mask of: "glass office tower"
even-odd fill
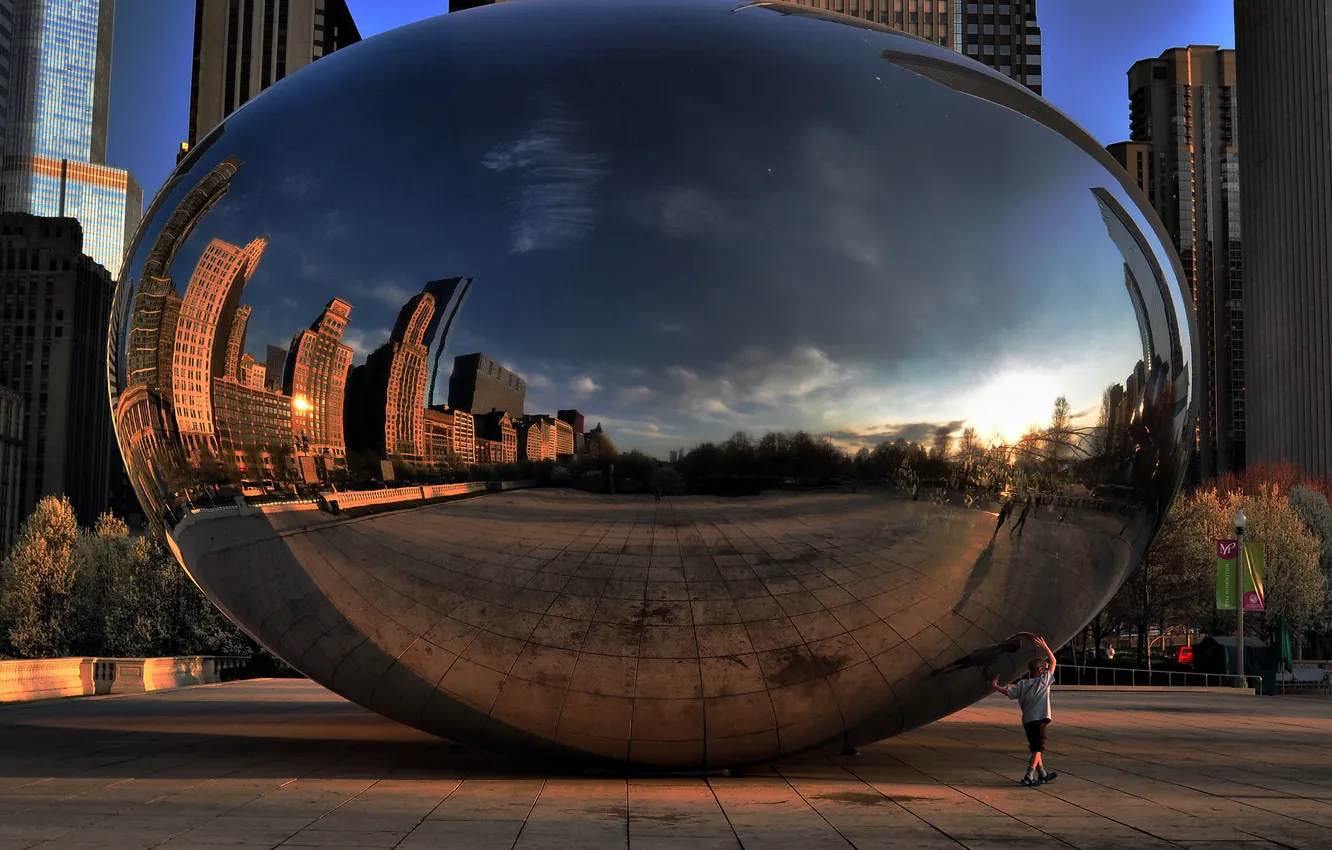
[[[109,102],[114,0],[13,0],[13,26],[8,119],[5,135],[3,168],[0,172],[0,209],[44,216],[70,216],[79,220],[84,232],[84,251],[116,277],[119,272],[123,253],[142,213],[142,190],[128,172],[105,165]]]

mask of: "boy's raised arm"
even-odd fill
[[[1034,642],[1037,647],[1045,652],[1047,656],[1049,664],[1049,672],[1052,674],[1056,666],[1056,659],[1055,654],[1043,637],[1037,637]]]

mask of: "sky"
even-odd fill
[[[1230,0],[1038,0],[1038,18],[1043,32],[1044,96],[1106,145],[1127,137],[1126,71],[1136,60],[1157,56],[1168,48],[1200,43],[1234,48],[1233,17]],[[108,156],[111,165],[128,169],[143,185],[146,205],[174,166],[177,147],[187,136],[194,3],[177,0],[121,0],[116,9]],[[348,0],[363,38],[446,12],[447,0]]]
[[[1080,146],[1018,113],[948,88],[893,57],[947,52],[923,42],[767,12],[675,19],[675,6],[624,12],[624,25],[643,27],[635,52],[581,49],[610,33],[596,7],[583,18],[556,3],[531,13],[506,5],[386,35],[319,61],[246,106],[166,198],[166,212],[224,155],[244,160],[228,192],[184,244],[171,271],[180,289],[211,238],[239,245],[267,236],[267,248],[243,296],[253,308],[246,345],[261,360],[265,344],[285,345],[336,295],[354,304],[346,336],[359,362],[386,340],[403,304],[428,281],[462,275],[476,278],[447,342],[447,356],[483,350],[528,379],[528,412],[574,406],[605,426],[621,448],[665,451],[747,431],[807,429],[853,449],[900,436],[926,441],[939,426],[1014,439],[1066,395],[1079,422],[1094,421],[1105,386],[1125,381],[1143,353],[1120,248],[1093,188],[1134,205]],[[125,22],[153,3],[121,3],[109,159],[137,173],[149,196],[172,168],[188,112],[189,14]],[[1106,4],[1045,0],[1041,6],[1048,97],[1103,142],[1116,141],[1126,101],[1123,72],[1133,60],[1197,38],[1146,38],[1089,15],[1060,19],[1060,12]],[[352,3],[363,36],[430,15],[444,3]],[[1063,61],[1083,83],[1060,101],[1057,41],[1104,46],[1100,61]],[[832,90],[788,58],[798,48],[827,58]],[[123,95],[142,55],[152,55],[138,90],[157,97]],[[1173,23],[1182,34],[1201,13],[1197,5]],[[182,67],[182,92],[163,65]],[[556,26],[583,38],[549,39]],[[1145,219],[1127,223],[1152,239]],[[526,28],[504,24],[521,13]]]

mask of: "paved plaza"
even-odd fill
[[[222,847],[457,848],[688,848],[971,848],[975,850],[1062,848],[1309,848],[1332,847],[1332,701],[1316,697],[1269,698],[1223,693],[1057,692],[1049,758],[1060,779],[1038,790],[1019,787],[1024,745],[1013,704],[995,696],[944,721],[867,748],[857,757],[803,758],[729,777],[646,777],[549,773],[437,740],[369,713],[304,680],[269,680],[124,696],[57,700],[0,707],[0,848],[213,848]]]

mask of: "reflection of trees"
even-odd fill
[[[1169,496],[1170,465],[1174,464],[1178,438],[1171,430],[1174,414],[1173,385],[1165,381],[1165,364],[1158,357],[1150,370],[1141,362],[1125,383],[1112,386],[1103,393],[1099,417],[1094,425],[1076,425],[1068,398],[1054,398],[1046,424],[1032,426],[1013,443],[997,438],[986,445],[972,426],[957,435],[946,425],[937,426],[926,444],[898,439],[860,448],[853,457],[827,439],[800,431],[793,434],[773,432],[756,439],[743,431],[720,443],[704,443],[684,455],[678,467],[694,484],[711,478],[742,477],[765,480],[769,486],[785,480],[808,484],[844,476],[910,488],[925,481],[952,487],[1053,492],[1080,484],[1113,501],[1146,501],[1159,510]]]

